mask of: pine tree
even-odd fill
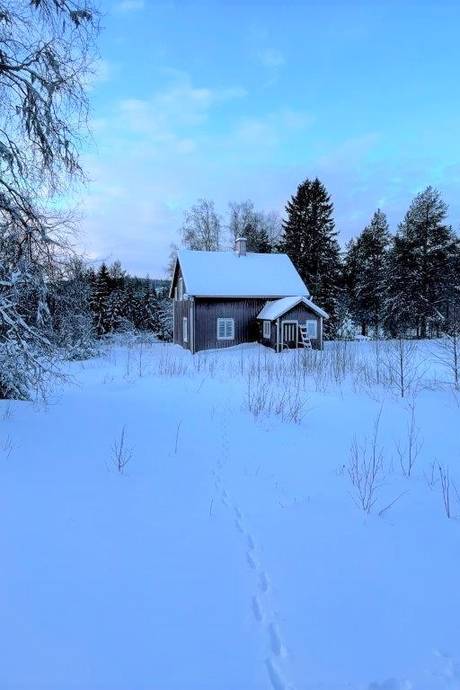
[[[161,307],[155,290],[153,286],[149,286],[142,299],[141,306],[143,317],[142,326],[145,330],[149,330],[158,335],[161,330]]]
[[[272,246],[267,231],[256,216],[254,222],[250,222],[245,226],[242,236],[247,239],[247,251],[258,253],[272,253]]]
[[[124,294],[122,289],[113,289],[107,296],[103,310],[104,333],[111,333],[120,329],[123,325],[125,329],[130,327],[130,320],[125,318],[124,301]]]
[[[307,179],[299,186],[296,193],[287,204],[286,209],[287,217],[283,224],[283,233],[279,247],[289,255],[316,302],[329,313],[330,320],[325,323],[325,335],[331,337],[337,334],[338,326],[338,304],[340,289],[340,277],[341,265],[340,252],[333,217],[333,205],[324,185],[317,178],[312,181]]]
[[[126,273],[122,267],[120,261],[116,260],[108,269],[108,273],[110,277],[111,283],[111,288],[115,290],[123,290],[125,286]]]
[[[375,335],[378,336],[384,319],[384,314],[387,284],[388,260],[388,254],[390,243],[390,234],[386,216],[380,209],[375,212],[370,224],[363,230],[360,236],[348,245],[345,262],[347,278],[347,287],[349,294],[349,310],[355,322],[360,324],[362,335],[367,335],[369,326],[373,329]]]
[[[91,307],[93,312],[96,331],[99,336],[103,335],[110,330],[109,325],[108,304],[109,296],[111,292],[111,279],[106,264],[103,262],[96,274],[91,301]]]
[[[173,332],[173,324],[172,301],[166,297],[159,300],[159,330],[157,334],[159,339],[166,342],[170,342],[172,340]]]
[[[450,226],[445,223],[447,215],[447,206],[438,191],[430,186],[414,198],[404,219],[399,227],[390,256],[388,315],[387,319],[393,332],[401,332],[409,328],[414,329],[418,337],[425,337],[435,329],[439,329],[446,310],[451,279],[448,268],[453,262],[457,249],[458,242]]]

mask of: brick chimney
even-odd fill
[[[247,242],[246,238],[240,237],[238,237],[235,242],[235,250],[238,256],[245,256],[246,254],[246,250]]]

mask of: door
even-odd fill
[[[298,321],[282,321],[282,338],[283,344],[290,348],[294,348],[297,347],[298,341]]]

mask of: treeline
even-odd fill
[[[223,219],[217,214],[213,202],[202,199],[186,213],[181,232],[183,246],[193,249],[216,250],[230,248],[238,235],[248,238],[248,251],[265,252],[280,251],[288,254],[308,287],[314,300],[329,313],[330,317],[324,328],[328,338],[353,337],[358,329],[362,335],[377,337],[432,337],[458,329],[460,320],[460,239],[447,222],[448,207],[437,190],[429,186],[415,197],[395,233],[391,233],[385,213],[378,209],[360,234],[341,249],[333,214],[333,203],[324,185],[317,179],[303,181],[286,205],[284,221],[275,215],[256,211],[251,201],[230,204],[227,218]]]
[[[168,297],[169,281],[141,278],[129,275],[118,260],[109,266],[104,263],[96,270],[92,267],[87,267],[82,260],[76,259],[68,265],[66,274],[50,287],[49,306],[52,332],[58,335],[59,344],[66,347],[69,353],[76,358],[80,358],[93,347],[96,339],[111,333],[135,330],[151,332],[161,340],[167,341],[171,339],[172,329],[172,317],[170,301]]]

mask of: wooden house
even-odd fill
[[[323,348],[323,320],[329,316],[311,300],[308,290],[288,256],[284,254],[263,254],[246,252],[246,239],[238,238],[235,251],[221,252],[182,250],[178,252],[169,294],[173,301],[173,341],[194,353],[201,350],[228,347],[242,343],[259,342],[278,351],[288,348],[303,347]]]

